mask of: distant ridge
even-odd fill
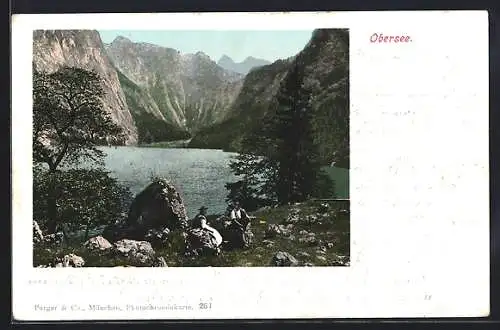
[[[271,62],[266,60],[257,58],[250,56],[243,61],[239,63],[234,62],[234,60],[227,55],[223,55],[219,60],[217,64],[223,68],[231,71],[246,75],[249,72],[254,68],[259,67],[266,65],[271,64]]]

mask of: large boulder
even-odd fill
[[[278,251],[273,257],[270,263],[271,266],[289,266],[287,267],[293,266],[297,266],[299,265],[299,261],[293,256],[287,252]]]
[[[155,252],[149,242],[132,240],[128,239],[123,239],[118,241],[114,245],[114,252],[120,256],[127,258],[136,263],[143,264],[153,263],[155,260]]]
[[[167,228],[171,230],[188,228],[188,219],[185,207],[182,198],[173,185],[165,179],[160,178],[155,180],[136,196],[131,205],[129,213],[126,222],[130,226],[142,227],[146,229],[158,229],[163,230]]]
[[[86,264],[83,258],[74,254],[68,254],[61,258],[55,258],[54,263],[54,267],[75,267],[77,268],[82,267]]]
[[[216,240],[209,231],[199,228],[192,228],[186,232],[185,243],[185,254],[188,256],[211,255],[218,255],[220,252],[220,246]]]
[[[150,242],[155,246],[163,246],[167,241],[170,232],[176,229],[185,230],[188,225],[188,219],[183,201],[181,197],[173,185],[166,180],[161,178],[155,180],[136,196],[131,205],[127,218],[124,220],[108,226],[103,230],[102,236],[110,242],[114,242],[125,239]]]
[[[102,253],[103,252],[108,252],[112,250],[113,246],[110,242],[101,236],[97,236],[91,238],[84,243],[84,247],[88,249],[89,251]]]
[[[38,221],[33,220],[33,243],[36,244],[43,242],[44,238],[44,236],[37,222]]]

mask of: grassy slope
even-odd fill
[[[307,262],[319,266],[329,266],[338,265],[339,257],[344,256],[348,257],[350,252],[350,223],[348,214],[338,214],[338,210],[347,206],[331,204],[330,210],[324,217],[320,215],[321,223],[312,224],[300,221],[292,230],[293,240],[286,237],[279,237],[271,239],[274,243],[271,247],[266,244],[265,231],[268,225],[274,223],[279,225],[286,217],[291,208],[299,208],[302,220],[309,214],[316,214],[318,202],[307,202],[301,205],[285,206],[257,211],[252,214],[257,217],[252,222],[252,231],[254,235],[254,241],[251,247],[246,250],[224,251],[221,256],[189,259],[183,257],[180,251],[178,238],[173,241],[172,246],[161,249],[156,249],[156,255],[164,257],[169,266],[268,266],[274,254],[279,251],[288,252],[297,258],[302,264]],[[135,265],[119,257],[101,256],[92,255],[79,245],[75,248],[69,247],[49,250],[39,249],[34,250],[34,265],[46,264],[56,255],[62,255],[70,253],[74,253],[84,258],[88,267],[108,267],[130,265]],[[298,241],[300,229],[316,233],[316,237],[326,244],[331,242],[334,246],[326,250],[324,254],[318,252],[318,246],[311,246]],[[325,259],[317,258],[322,255]],[[305,252],[310,255],[301,255]]]
[[[207,258],[204,260],[189,261],[189,265],[200,265],[201,266],[209,264],[215,266],[258,266],[262,267],[267,266],[275,253],[279,251],[288,252],[302,263],[311,263],[317,266],[333,266],[340,256],[349,256],[350,250],[350,228],[348,215],[334,217],[330,214],[322,224],[315,224],[313,225],[305,223],[297,224],[291,233],[295,237],[294,241],[284,236],[271,239],[275,244],[271,246],[264,245],[265,235],[265,231],[268,225],[272,223],[278,224],[285,218],[289,211],[289,207],[280,207],[273,209],[259,211],[254,214],[257,217],[252,224],[252,231],[254,234],[254,244],[250,249],[241,251],[235,251],[225,252],[220,258]],[[325,242],[330,242],[334,244],[333,248],[327,249],[325,254],[318,254],[318,246],[308,246],[307,244],[298,242],[299,234],[297,234],[302,230],[315,233],[317,238]],[[314,213],[316,206],[313,202],[300,206],[303,215]],[[326,260],[321,260],[316,257],[319,255],[325,256]],[[310,256],[302,256],[301,253],[306,253]]]

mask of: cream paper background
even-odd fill
[[[487,11],[429,12],[372,12],[229,14],[141,14],[33,15],[13,16],[12,27],[13,66],[12,123],[13,206],[13,314],[17,320],[253,318],[378,317],[442,317],[485,316],[489,315],[489,181],[488,158],[488,20]],[[347,268],[132,268],[32,269],[31,81],[32,29],[188,29],[275,29],[290,30],[329,28],[350,28],[351,172],[351,242],[352,264]],[[412,42],[407,44],[371,44],[368,39],[374,33],[411,35]],[[193,310],[171,309],[140,311],[126,311],[126,304],[156,306],[192,305]],[[122,311],[89,311],[88,304],[120,306]],[[58,306],[54,312],[36,311],[35,304]],[[212,308],[207,311],[197,309],[200,301],[211,302]]]

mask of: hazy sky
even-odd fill
[[[99,30],[100,35],[103,42],[108,43],[112,42],[117,36],[123,36],[135,42],[145,42],[176,49],[183,53],[194,53],[198,51],[202,51],[211,57],[213,61],[218,61],[223,54],[230,56],[234,61],[238,62],[243,61],[246,57],[251,56],[264,59],[272,62],[278,59],[282,59],[295,55],[304,48],[311,36],[313,30],[291,31],[178,31],[143,31],[121,30]]]

